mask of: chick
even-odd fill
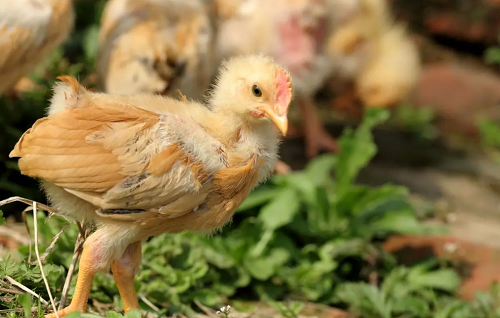
[[[294,85],[297,95],[296,102],[300,108],[308,156],[313,157],[322,149],[333,151],[337,149],[336,141],[324,130],[323,125],[316,112],[313,102],[313,95],[321,86],[332,70],[332,61],[324,49],[324,42],[330,29],[330,22],[327,15],[327,3],[323,0],[279,0],[273,1],[259,0],[234,1],[238,4],[237,9],[230,7],[226,10],[218,9],[226,14],[219,24],[217,40],[217,53],[220,59],[236,55],[257,52],[264,52],[271,55],[280,63],[288,68],[294,79]],[[227,0],[218,0],[221,5],[235,5]]]
[[[74,22],[74,14],[72,1],[66,0],[17,0],[4,3],[0,12],[0,95],[12,89],[19,80],[30,72],[39,63],[64,42],[72,30]]]
[[[405,26],[395,22],[391,15],[387,0],[355,0],[358,5],[356,10],[350,10],[350,15],[337,24],[334,31],[328,41],[328,51],[333,59],[337,61],[335,66],[336,72],[341,78],[354,81],[357,93],[363,104],[368,107],[389,107],[394,106],[408,96],[411,90],[416,84],[421,66],[417,47],[408,36]],[[344,2],[344,0],[331,0],[339,2]]]
[[[373,55],[368,61],[367,65],[363,68],[360,74],[355,81],[357,93],[363,104],[367,107],[395,107],[410,95],[417,83],[421,68],[420,57],[415,43],[409,38],[403,25],[395,25],[382,35],[375,45]]]
[[[99,37],[99,48],[97,67],[102,90],[109,93],[127,94],[150,93],[173,95],[179,90],[190,99],[201,99],[209,85],[215,70],[214,65],[213,30],[208,13],[208,5],[201,0],[110,0],[105,7],[102,18],[102,26]]]
[[[387,2],[387,0],[354,0],[348,5],[345,0],[330,0],[330,11],[335,22],[334,31],[331,33],[327,42],[327,50],[330,56],[334,60],[335,66],[335,72],[342,77],[351,79],[359,75],[362,68],[366,66],[370,57],[374,55],[374,48],[381,35],[392,27],[393,22]]]
[[[72,77],[62,76],[63,83],[56,84],[47,117],[39,119],[21,138],[9,157],[20,157],[19,166],[21,173],[39,179],[50,201],[60,214],[75,220],[94,223],[98,228],[86,241],[80,262],[76,288],[70,305],[57,313],[61,317],[75,311],[85,312],[92,282],[96,273],[111,268],[126,312],[139,307],[133,280],[141,261],[141,241],[164,232],[177,233],[187,230],[210,232],[226,224],[254,186],[262,182],[271,174],[276,161],[279,142],[273,123],[285,135],[288,124],[287,113],[292,96],[291,79],[286,70],[262,54],[233,58],[221,66],[216,85],[209,99],[209,107],[196,102],[186,102],[157,95],[117,95],[89,92]],[[56,317],[55,313],[45,316],[49,318]]]

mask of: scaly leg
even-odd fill
[[[291,170],[290,166],[283,161],[278,159],[275,165],[275,173],[278,174],[288,174]]]
[[[120,295],[124,306],[125,313],[133,309],[138,309],[139,307],[137,296],[134,283],[134,277],[140,266],[142,257],[141,252],[141,241],[129,245],[121,257],[113,262],[111,265],[112,272]]]
[[[71,302],[69,306],[63,309],[58,311],[58,316],[63,317],[75,311],[86,312],[87,304],[93,279],[97,271],[95,266],[96,262],[96,253],[93,244],[86,244],[84,246],[79,264],[79,269],[75,291]],[[56,313],[45,315],[45,318],[57,318]]]
[[[306,146],[306,152],[308,157],[311,158],[315,156],[319,153],[319,150],[325,150],[335,152],[338,150],[338,145],[334,138],[326,132],[313,104],[310,99],[301,98],[299,101],[300,110],[303,123],[303,128],[305,136]]]

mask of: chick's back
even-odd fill
[[[63,83],[57,84],[48,117],[39,119],[21,138],[11,153],[10,157],[20,157],[19,166],[23,174],[43,180],[43,186],[60,212],[73,219],[94,219],[106,216],[95,212],[96,209],[107,210],[121,209],[130,210],[142,210],[158,214],[165,212],[171,215],[187,213],[206,199],[212,181],[209,177],[225,166],[223,145],[203,129],[197,120],[206,116],[210,111],[202,105],[193,103],[189,106],[180,101],[158,96],[116,96],[89,92],[77,83],[74,78],[66,77]],[[147,104],[149,110],[139,107]]]

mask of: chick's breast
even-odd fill
[[[64,0],[16,0],[4,4],[0,11],[0,94],[13,87],[20,78],[28,73],[62,43],[68,36],[73,28],[74,16],[72,1]]]

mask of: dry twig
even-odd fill
[[[156,306],[148,299],[142,294],[139,294],[139,298],[147,305],[152,309],[158,312],[159,311],[161,310]]]
[[[25,292],[22,292],[17,290],[5,288],[0,288],[0,292],[10,294],[25,294]]]
[[[42,262],[43,263],[44,263],[47,256],[48,256],[55,246],[56,243],[64,231],[66,230],[67,226],[66,224],[60,231],[60,232],[55,235],[50,245],[49,246],[41,256],[40,258]],[[36,264],[36,262],[34,262],[30,265],[32,265]]]
[[[194,302],[206,315],[212,318],[219,318],[219,316],[214,313],[211,309],[203,305],[202,303],[195,299]]]
[[[37,294],[33,291],[27,287],[13,279],[13,278],[7,275],[5,275],[5,277],[8,281],[8,282],[14,286],[15,286],[26,292],[39,299],[43,304],[47,305],[48,303],[47,301],[43,299],[40,295]]]
[[[49,284],[44,272],[42,263],[40,258],[38,246],[38,232],[37,211],[37,202],[33,201],[33,211],[34,221],[35,251],[40,269],[41,274],[45,284],[51,303],[53,309],[57,318],[59,318],[55,304],[51,293]]]
[[[18,308],[14,309],[8,309],[0,310],[0,313],[4,313],[19,312],[24,312],[24,308]],[[31,311],[32,313],[38,311],[39,308],[37,307],[31,307]]]
[[[23,210],[22,213],[23,222],[25,225],[28,235],[29,252],[28,259],[28,263],[31,263],[32,253],[32,244],[31,233],[27,219],[27,218],[26,214],[28,210],[31,210],[31,206],[29,206],[29,207]]]
[[[32,206],[36,203],[38,207],[42,210],[49,212],[50,215],[57,213],[58,212],[54,209],[48,206],[29,199],[17,196],[14,196],[1,201],[0,202],[0,206],[1,206],[15,202],[19,202],[27,204],[29,207],[26,208],[22,213],[23,220],[26,226],[27,232],[28,230],[29,240],[29,252],[28,263],[32,263],[31,260],[31,236],[29,227],[27,221],[26,216],[26,212],[32,209]],[[35,220],[36,218],[36,212],[35,214]]]
[[[34,206],[33,205],[36,201],[17,196],[15,196],[4,200],[0,201],[0,206],[1,206],[12,203],[13,202],[21,202],[26,204],[30,206]],[[48,212],[53,214],[58,212],[56,210],[46,205],[39,203],[37,203],[37,205],[40,209]]]

